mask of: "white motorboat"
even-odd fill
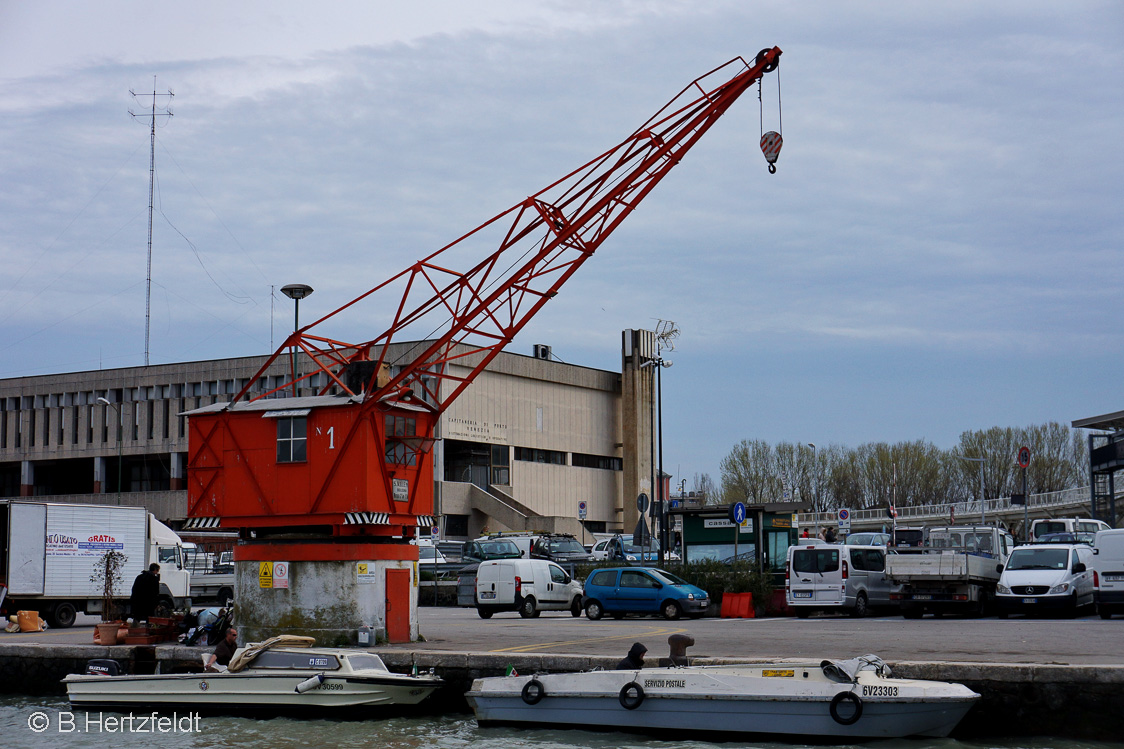
[[[484,678],[475,681],[466,697],[481,725],[548,725],[696,736],[705,735],[731,739],[753,734],[783,737],[882,738],[917,736],[947,737],[980,696],[961,684],[893,678],[887,665],[874,655],[843,661],[678,667]]]
[[[407,675],[391,673],[378,655],[363,650],[315,647],[312,637],[280,637],[238,649],[227,672],[121,675],[115,661],[91,660],[85,674],[69,674],[63,679],[71,706],[146,710],[163,707],[201,711],[230,711],[259,710],[287,712],[311,707],[316,713],[344,709],[359,717],[364,709],[416,705],[444,683],[434,674]]]

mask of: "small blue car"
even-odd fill
[[[585,581],[583,605],[589,620],[599,620],[606,613],[615,618],[621,618],[626,614],[661,615],[670,621],[686,615],[696,619],[705,613],[710,602],[707,592],[666,571],[656,568],[619,567],[595,570]]]

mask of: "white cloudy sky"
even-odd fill
[[[0,2],[0,377],[143,364],[149,131],[129,116],[151,102],[128,93],[174,90],[173,118],[157,130],[151,331],[153,364],[268,352],[291,326],[291,301],[279,296],[271,314],[270,288],[301,281],[317,290],[302,306],[302,321],[326,313],[619,142],[689,81],[734,57],[780,46],[785,146],[771,176],[757,147],[760,114],[755,94],[744,96],[515,341],[516,353],[546,342],[563,361],[617,370],[620,330],[672,319],[683,330],[665,377],[665,468],[677,478],[717,470],[719,460],[741,438],[843,444],[924,439],[949,448],[964,430],[1064,421],[1120,410],[1124,138],[1124,5],[1116,2],[683,2],[672,0],[349,2]],[[360,325],[321,333],[345,340],[371,339],[380,329]],[[766,87],[766,128],[775,127],[775,92]]]

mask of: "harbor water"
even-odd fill
[[[549,729],[479,728],[469,713],[374,720],[293,719],[282,717],[260,718],[163,713],[155,721],[150,713],[124,713],[72,710],[65,699],[58,697],[7,697],[0,698],[0,732],[5,747],[48,747],[65,746],[69,749],[104,747],[179,747],[229,749],[244,747],[311,747],[399,749],[686,749],[738,749],[743,746],[758,749],[802,749],[807,745],[770,742],[744,742],[668,741],[613,732]],[[877,741],[859,745],[890,749],[1120,749],[1124,744],[1089,742],[1047,738],[990,740],[918,739]]]

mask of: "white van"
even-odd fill
[[[1004,618],[1011,613],[1027,613],[1062,612],[1075,617],[1081,608],[1094,603],[1094,582],[1091,568],[1094,556],[1092,548],[1084,544],[1044,543],[1018,546],[1011,553],[1002,569],[1002,573],[997,585],[995,600],[999,617]]]
[[[787,604],[795,610],[798,617],[805,618],[817,610],[844,610],[857,617],[866,616],[873,607],[891,606],[890,593],[894,586],[885,573],[887,550],[885,546],[860,545],[842,546],[821,543],[805,543],[789,547],[787,556],[785,586]]]
[[[495,613],[505,611],[518,611],[523,618],[537,617],[544,610],[568,610],[576,618],[582,613],[583,586],[556,563],[539,559],[504,559],[480,562],[476,578],[476,607],[480,618],[488,619]]]
[[[1115,613],[1124,613],[1124,529],[1109,529],[1100,531],[1096,534],[1093,555],[1094,600],[1097,612],[1102,619],[1109,619]]]
[[[1076,533],[1095,534],[1102,530],[1111,529],[1106,522],[1089,518],[1051,518],[1034,520],[1031,525],[1031,536],[1030,543],[1035,543],[1045,535],[1051,533]]]

